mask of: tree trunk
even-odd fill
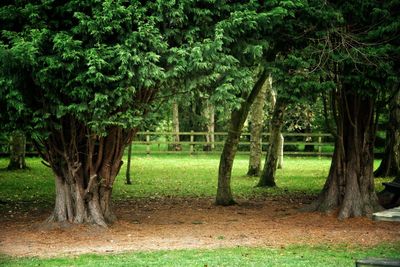
[[[377,170],[373,173],[375,177],[381,177],[396,176],[400,170],[400,90],[395,95],[391,100],[389,108],[389,121],[387,126],[386,137],[386,143],[384,155],[381,163]]]
[[[251,109],[250,116],[251,127],[250,146],[250,152],[249,165],[247,175],[250,176],[258,176],[260,172],[261,165],[262,147],[262,130],[263,126],[264,110],[266,94],[268,82],[266,82],[257,96]]]
[[[277,157],[277,161],[276,168],[281,169],[283,168],[283,159],[284,143],[284,139],[283,134],[280,133],[279,143],[277,144],[279,148],[276,157]],[[269,89],[270,99],[271,109],[274,111],[277,99],[277,93],[275,89],[273,88],[272,83],[272,76],[269,76]],[[270,128],[273,128],[272,123],[270,123]],[[275,151],[277,150],[272,150]]]
[[[215,129],[215,112],[214,105],[208,101],[207,100],[206,105],[204,112],[204,116],[206,119],[206,125],[208,134],[204,137],[206,137],[206,141],[207,143],[203,148],[204,151],[212,151],[215,147],[214,143],[215,141],[215,137],[214,133]]]
[[[284,159],[283,161],[284,149],[284,138],[282,133],[281,132],[282,126],[279,131],[280,131],[279,138],[279,142],[278,144],[279,148],[278,152],[277,169],[283,169],[283,165]],[[283,120],[282,123],[283,125]]]
[[[225,141],[223,150],[221,156],[219,165],[218,176],[218,184],[216,200],[216,204],[226,206],[235,204],[236,202],[234,201],[231,189],[231,175],[233,164],[234,159],[236,154],[240,136],[243,125],[240,125],[240,114],[233,114],[238,112],[234,111],[231,117],[231,124],[226,141]]]
[[[252,104],[262,88],[268,76],[265,70],[263,71],[254,85],[250,94],[241,96],[246,100],[242,102],[239,110],[234,110],[231,115],[230,125],[227,138],[224,145],[220,160],[218,176],[218,185],[216,199],[216,204],[225,206],[235,204],[232,193],[230,183],[233,163],[242,129]]]
[[[126,177],[126,184],[130,185],[132,184],[131,179],[131,171],[130,173],[131,161],[132,146],[132,142],[130,142],[128,146],[127,164]]]
[[[328,178],[322,191],[317,201],[312,204],[311,208],[319,211],[329,211],[339,209],[338,217],[341,219],[352,217],[370,215],[379,208],[377,197],[374,189],[373,174],[373,162],[374,158],[373,149],[375,134],[375,125],[374,121],[375,103],[372,97],[357,95],[350,90],[346,90],[345,85],[335,93],[335,110],[333,114],[337,114],[336,118],[337,130],[334,153]]]
[[[10,159],[9,164],[7,168],[9,170],[24,169],[27,167],[25,162],[26,142],[26,138],[25,134],[21,131],[15,131],[11,133],[10,142]]]
[[[178,103],[175,99],[173,102],[172,114],[173,118],[173,129],[175,134],[173,138],[175,143],[173,145],[173,149],[176,151],[181,151],[182,149],[181,145],[179,144],[180,140],[179,131],[180,131],[179,120],[179,108]]]
[[[39,152],[50,164],[55,174],[56,196],[55,207],[53,213],[47,221],[52,222],[89,223],[105,227],[116,219],[115,215],[113,214],[111,197],[114,181],[122,165],[122,160],[124,149],[131,141],[135,131],[120,129],[116,127],[110,128],[106,136],[100,136],[92,134],[89,129],[83,124],[72,118],[63,118],[61,124],[61,130],[56,129],[52,129],[49,138],[41,143],[43,149]]]
[[[274,110],[271,122],[271,128],[269,142],[269,147],[264,166],[263,171],[257,186],[262,187],[272,187],[276,186],[275,177],[280,152],[283,142],[281,138],[281,131],[284,121],[283,122],[286,105],[282,99],[278,98],[274,107]]]

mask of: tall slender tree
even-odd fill
[[[278,50],[277,41],[273,38],[278,36],[273,34],[279,26],[283,25],[287,18],[294,15],[296,10],[302,6],[301,2],[295,1],[288,5],[282,2],[274,2],[262,3],[250,2],[245,5],[241,5],[231,13],[229,17],[221,21],[216,27],[217,37],[223,43],[222,52],[228,54],[237,59],[239,70],[239,75],[242,74],[244,69],[250,69],[247,75],[257,73],[257,68],[263,68],[256,77],[251,79],[257,81],[249,88],[241,88],[234,94],[236,99],[240,100],[232,112],[228,133],[221,156],[220,160],[218,176],[218,184],[216,200],[216,204],[221,205],[230,205],[235,203],[232,193],[230,184],[232,167],[242,129],[250,108],[255,98],[258,94],[266,80],[268,76],[267,64],[274,61]]]
[[[206,146],[202,149],[208,151],[212,151],[215,147],[215,133],[214,135],[215,129],[215,108],[213,103],[211,103],[208,99],[205,101],[204,114],[204,115],[206,123],[207,135],[205,136],[206,138]]]
[[[284,123],[284,116],[287,105],[285,100],[278,97],[276,102],[274,106],[270,127],[269,148],[266,157],[265,164],[258,183],[257,186],[264,187],[272,187],[276,186],[276,171],[278,164],[280,154],[280,150],[283,143],[281,137],[281,130]]]
[[[250,115],[250,120],[249,118],[251,128],[250,145],[250,150],[249,165],[247,175],[250,176],[258,176],[260,172],[261,167],[262,145],[262,134],[264,118],[264,110],[267,88],[269,85],[268,79],[264,84],[261,90],[257,96],[251,108]]]
[[[231,175],[233,163],[243,126],[249,112],[252,104],[262,88],[268,76],[267,72],[264,69],[253,87],[250,93],[243,93],[242,98],[246,99],[241,105],[239,109],[232,111],[231,116],[227,139],[225,141],[222,153],[220,159],[218,174],[218,183],[216,200],[216,204],[225,206],[235,204],[230,184],[231,180]]]

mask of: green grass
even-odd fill
[[[343,266],[354,266],[355,260],[367,257],[379,257],[394,258],[399,257],[400,243],[393,245],[382,245],[371,248],[349,247],[344,245],[330,246],[293,246],[278,248],[250,248],[242,247],[207,250],[184,250],[128,253],[108,255],[86,255],[67,257],[46,259],[34,258],[18,258],[0,257],[0,265],[7,266],[120,266],[231,266],[332,266],[336,267]]]
[[[136,155],[132,157],[131,169],[133,185],[125,185],[125,174],[126,166],[123,167],[114,185],[114,199],[156,197],[213,197],[216,192],[219,155],[198,155],[194,156],[173,154],[174,155]],[[272,189],[255,188],[259,178],[251,178],[246,176],[248,164],[248,156],[238,155],[235,161],[232,176],[232,188],[236,197],[247,198],[268,195],[279,195],[293,193],[315,194],[319,192],[326,178],[331,160],[325,158],[320,159],[314,158],[285,158],[284,169],[277,171],[277,178],[278,188]],[[4,201],[31,201],[52,202],[54,198],[54,186],[53,175],[50,169],[41,164],[39,159],[31,158],[26,160],[31,169],[27,170],[9,172],[4,170],[0,171],[0,199]],[[0,159],[0,168],[5,168],[7,164],[7,159]]]
[[[114,199],[157,197],[213,197],[216,192],[219,155],[197,155],[193,156],[178,154],[162,155],[136,155],[132,157],[131,169],[133,185],[125,185],[125,174],[126,166],[124,165],[116,180],[114,187]],[[330,158],[284,158],[284,170],[277,170],[277,180],[278,188],[269,189],[255,188],[259,178],[251,178],[246,176],[248,165],[248,156],[239,154],[235,160],[232,175],[232,189],[235,197],[248,198],[270,195],[302,194],[315,195],[320,191],[328,174],[330,163]],[[8,159],[2,158],[0,164],[0,200],[7,202],[35,202],[51,206],[54,200],[54,181],[52,171],[42,164],[38,158],[27,158],[27,163],[30,169],[18,171],[8,171],[4,170],[8,163]],[[382,189],[381,183],[389,179],[376,179],[377,191]]]

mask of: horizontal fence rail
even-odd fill
[[[132,143],[133,146],[132,153],[136,154],[167,153],[187,153],[191,154],[208,153],[220,153],[224,144],[225,139],[228,133],[226,132],[196,132],[192,131],[188,132],[172,132],[162,131],[158,132],[148,131],[143,131],[137,133]],[[283,133],[284,139],[284,155],[331,156],[334,144],[332,135],[327,133]],[[250,133],[244,132],[241,135],[237,154],[248,154],[250,149]],[[1,140],[0,145],[0,156],[6,156],[9,154],[9,146],[7,142]],[[268,144],[269,133],[262,133],[261,140],[263,153],[266,153]],[[27,156],[34,156],[38,155],[33,148],[32,143],[27,142]],[[304,151],[304,146],[311,146],[313,151]],[[179,136],[180,139],[177,143],[175,136]]]
[[[148,154],[155,153],[182,153],[186,152],[190,154],[205,153],[220,153],[228,132],[196,132],[192,131],[188,132],[154,132],[146,131],[137,133],[135,138],[132,142],[133,146],[132,153],[144,153]],[[333,147],[333,139],[331,134],[323,133],[283,133],[284,139],[284,155],[291,155],[329,156],[332,155]],[[250,139],[251,133],[241,133],[238,152],[240,154],[248,154],[251,142]],[[265,153],[268,145],[269,133],[263,133],[261,139],[263,153]],[[301,151],[296,146],[314,146],[313,151]],[[322,151],[325,146],[330,151]],[[179,135],[179,142],[174,138]],[[207,141],[207,139],[215,141]]]

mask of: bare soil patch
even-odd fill
[[[367,246],[371,246],[384,242],[400,242],[399,222],[378,222],[365,218],[354,218],[342,221],[337,220],[334,214],[311,213],[298,211],[310,200],[301,197],[297,199],[271,198],[239,201],[238,205],[227,207],[214,206],[213,199],[178,199],[174,198],[133,200],[115,203],[115,210],[119,220],[107,229],[85,225],[43,225],[43,222],[52,210],[33,210],[27,213],[0,214],[0,253],[15,256],[35,256],[46,257],[87,253],[114,253],[128,251],[138,251],[246,246],[259,246],[280,247],[295,244],[341,244]]]

